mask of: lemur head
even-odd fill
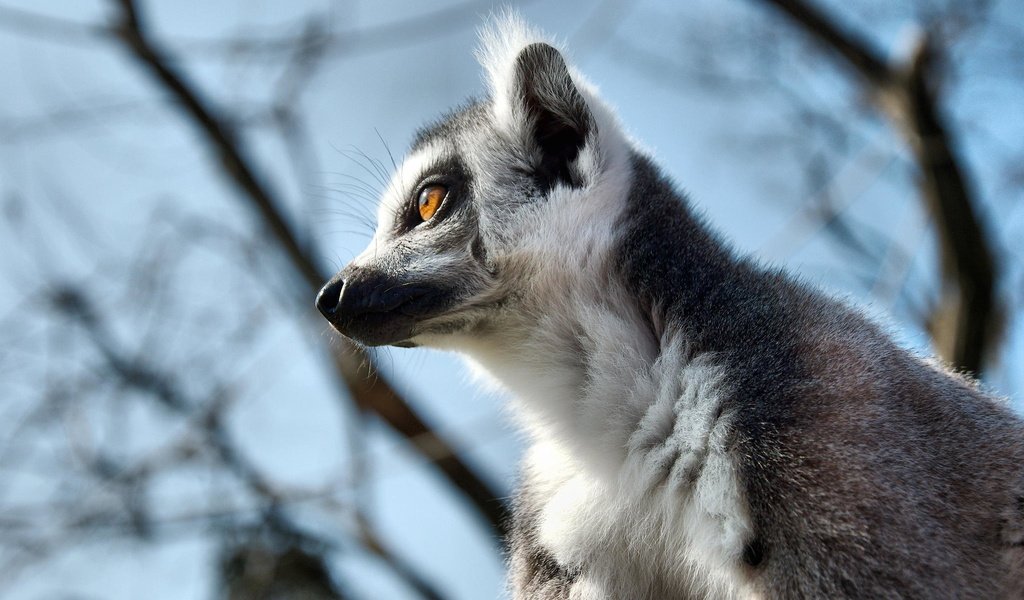
[[[498,331],[505,322],[544,310],[539,294],[557,294],[566,277],[579,276],[597,257],[622,208],[627,178],[628,145],[615,119],[582,77],[567,65],[560,51],[513,16],[506,16],[484,31],[479,58],[487,73],[491,95],[487,100],[470,103],[420,132],[381,198],[376,233],[366,249],[323,287],[315,301],[319,310],[343,334],[367,345],[450,346],[456,337]]]

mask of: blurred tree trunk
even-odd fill
[[[940,247],[939,268],[942,280],[938,305],[933,310],[928,323],[936,353],[959,369],[979,376],[999,340],[998,331],[1001,321],[995,295],[996,264],[990,242],[976,213],[976,202],[965,180],[966,169],[954,150],[956,146],[941,111],[935,76],[936,50],[927,36],[921,38],[904,64],[890,65],[868,41],[845,30],[824,12],[802,0],[761,0],[785,13],[792,22],[836,55],[860,77],[872,99],[905,140],[916,161],[922,202],[932,217]]]

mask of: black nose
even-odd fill
[[[330,319],[338,310],[345,282],[342,278],[336,277],[327,283],[318,293],[315,302],[317,308],[324,317]]]

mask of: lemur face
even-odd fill
[[[575,82],[559,51],[547,44],[495,38],[485,42],[482,61],[488,70],[492,93],[488,100],[470,104],[421,132],[381,198],[376,235],[365,250],[320,290],[316,303],[322,314],[343,334],[367,345],[443,345],[447,336],[485,332],[501,321],[501,314],[513,309],[559,252],[559,244],[571,244],[580,219],[601,208],[586,198],[601,181],[604,158],[591,105],[597,101]]]
[[[327,284],[317,297],[317,307],[341,333],[367,345],[417,345],[413,339],[426,333],[441,334],[469,327],[476,308],[496,285],[496,277],[488,265],[484,241],[480,231],[480,203],[477,182],[456,131],[473,109],[451,116],[422,137],[394,175],[381,200],[376,233],[367,248]]]

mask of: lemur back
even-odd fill
[[[509,581],[515,599],[817,598],[1024,598],[1024,426],[1002,401],[938,365],[901,348],[863,314],[777,271],[735,254],[694,214],[687,201],[625,134],[591,85],[565,63],[561,51],[513,17],[503,17],[485,31],[481,57],[492,93],[423,130],[383,196],[375,239],[318,295],[317,306],[340,332],[367,345],[429,346],[458,351],[511,393],[515,414],[531,440],[514,509]]]

